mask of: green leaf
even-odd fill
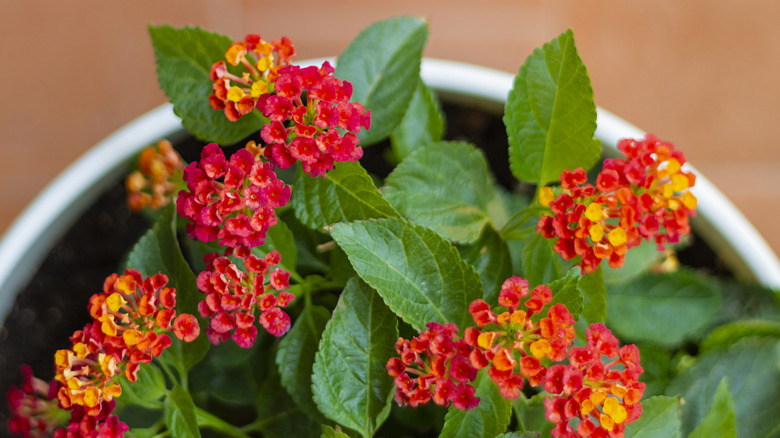
[[[175,218],[175,206],[171,203],[159,220],[134,246],[129,253],[126,265],[141,272],[145,276],[151,276],[161,272],[167,276],[169,280],[168,287],[176,288],[177,313],[184,312],[197,315],[197,304],[202,295],[197,288],[196,278],[185,259],[178,244],[175,232],[176,223]]]
[[[258,417],[254,423],[262,432],[262,436],[268,438],[297,438],[320,437],[320,424],[303,413],[281,385],[277,370],[274,366],[272,372],[266,377],[260,390],[256,392]]]
[[[522,242],[523,246],[520,252],[520,261],[522,268],[522,272],[521,276],[528,280],[530,285],[547,284],[565,275],[574,265],[571,261],[564,260],[553,250],[553,240],[544,238],[539,234],[534,233],[526,237]]]
[[[158,434],[158,427],[150,427],[148,428],[132,428],[127,432],[127,436],[135,438],[155,438]]]
[[[582,317],[589,323],[605,322],[607,314],[606,291],[601,265],[597,270],[591,273],[582,275],[582,278],[579,283],[579,288],[584,298]]]
[[[484,292],[483,299],[492,305],[497,305],[497,300],[500,289],[504,281],[512,275],[511,257],[507,244],[491,226],[486,226],[478,240],[472,244],[464,245],[458,247],[462,259],[476,270],[481,280]]]
[[[528,207],[530,202],[528,196],[510,192],[501,185],[494,185],[494,189],[496,196],[492,198],[488,201],[488,213],[493,225],[497,230],[503,230],[512,217],[515,213]],[[501,231],[502,238],[507,239]]]
[[[392,378],[388,375],[385,365],[394,352],[394,344],[398,337],[397,319],[374,290],[359,279],[353,279],[347,285],[322,335],[313,368],[312,389],[315,401],[320,411],[333,421],[357,431],[367,438],[372,436],[389,414],[392,390]]]
[[[660,274],[646,273],[630,282],[612,285],[607,289],[608,324],[621,340],[649,341],[670,347],[678,346],[688,339],[695,339],[710,322],[720,306],[720,297],[715,284],[705,278],[687,270],[680,270],[670,274]]]
[[[492,177],[488,171],[487,163],[483,152],[466,142],[439,142],[420,149],[400,163],[386,179],[383,193],[388,201],[404,216],[419,224],[432,229],[448,239],[466,243],[475,241],[488,221],[487,208],[488,200],[495,196],[492,186]]]
[[[167,389],[164,376],[157,366],[151,364],[139,367],[137,374],[137,381],[131,382],[123,376],[120,379],[122,390],[122,398],[134,404],[153,409],[159,409],[161,405],[160,401]]]
[[[734,403],[730,395],[726,378],[723,378],[719,384],[716,390],[714,398],[708,412],[701,422],[687,438],[707,438],[711,437],[736,438],[737,434],[735,421],[734,408]]]
[[[398,159],[402,160],[416,150],[429,144],[441,140],[445,130],[445,120],[439,100],[426,84],[420,79],[408,109],[401,122],[391,134],[391,145]]]
[[[727,348],[742,338],[754,336],[780,338],[780,321],[763,320],[752,319],[754,320],[742,320],[716,328],[702,341],[699,347],[701,352],[704,353],[721,348]]]
[[[572,315],[575,321],[578,319],[583,307],[583,297],[579,290],[579,284],[581,279],[580,268],[576,267],[570,270],[564,277],[549,283],[552,294],[552,300],[539,311],[531,316],[532,321],[538,321],[545,317],[552,306],[556,304],[563,304]]]
[[[156,60],[158,79],[160,86],[173,105],[175,114],[180,117],[184,126],[194,135],[203,140],[228,145],[235,143],[261,128],[264,119],[258,111],[253,111],[235,122],[228,121],[223,111],[214,110],[208,102],[213,90],[209,74],[213,63],[224,59],[226,50],[233,41],[228,37],[193,27],[178,29],[167,26],[150,26],[149,30]]]
[[[433,231],[398,218],[389,218],[338,224],[331,229],[332,237],[347,254],[352,265],[360,277],[377,290],[389,307],[420,333],[430,321],[442,323],[452,322],[463,328],[469,323],[468,305],[474,300],[483,296],[481,282],[474,269],[463,261],[452,244]]]
[[[507,129],[511,171],[519,180],[537,183],[541,185],[558,180],[563,170],[581,167],[587,170],[596,163],[600,156],[600,143],[593,138],[596,126],[596,112],[591,85],[586,69],[576,50],[572,31],[568,30],[552,41],[537,49],[526,60],[516,77],[505,106],[504,122]]]
[[[359,34],[339,57],[335,73],[336,77],[350,82],[353,86],[352,100],[363,104],[371,112],[371,129],[361,131],[358,135],[361,145],[366,146],[381,141],[389,135],[401,121],[411,101],[419,80],[422,51],[428,35],[427,23],[421,19],[413,17],[397,17],[373,24]]]
[[[549,212],[549,208],[536,204],[527,207],[519,211],[512,216],[503,227],[500,232],[503,237],[508,240],[522,240],[526,239],[530,236],[536,234],[536,227],[539,221],[540,216],[545,212]]]
[[[252,361],[247,363],[219,366],[210,365],[203,367],[199,366],[194,368],[190,375],[191,383],[190,388],[193,393],[199,392],[208,395],[211,399],[233,404],[248,404],[254,402],[256,393],[259,386],[258,382],[254,377],[254,373],[252,369]]]
[[[328,425],[322,425],[322,430],[323,432],[320,438],[350,438],[347,434],[341,431],[340,427],[338,425],[334,428]]]
[[[196,438],[201,436],[196,417],[194,403],[189,393],[184,389],[180,387],[175,387],[169,394],[165,401],[164,417],[166,425],[172,436],[184,438],[192,437]]]
[[[640,377],[640,381],[644,382],[646,386],[643,396],[646,398],[651,396],[663,394],[671,379],[671,355],[668,350],[654,344],[636,344],[640,351],[641,364],[644,370]]]
[[[656,438],[660,437],[669,438],[678,438],[682,436],[680,430],[681,423],[680,416],[681,401],[679,397],[675,397],[655,396],[642,401],[642,415],[635,421],[626,426],[624,438]]]
[[[398,217],[398,213],[379,192],[366,172],[357,162],[338,162],[333,169],[326,174],[324,178],[311,177],[302,172],[297,172],[295,187],[292,197],[292,204],[297,218],[305,225],[311,228],[322,228],[340,222],[371,218]]]
[[[683,409],[683,433],[690,433],[706,416],[722,379],[726,377],[733,400],[738,436],[745,438],[769,437],[769,432],[780,426],[780,419],[777,414],[780,410],[780,367],[780,342],[771,338],[743,338],[728,349],[715,350],[701,356],[694,366],[677,376],[667,388],[666,394],[681,394],[685,402]]]
[[[496,385],[487,375],[486,370],[482,370],[473,384],[476,389],[476,395],[480,400],[479,405],[474,409],[467,411],[460,410],[454,406],[450,407],[445,418],[444,426],[439,437],[444,438],[493,438],[498,434],[504,432],[509,424],[512,408],[511,402],[500,394]]]
[[[518,424],[518,428],[525,431],[536,431],[540,432],[542,436],[549,436],[549,432],[555,425],[545,418],[546,409],[543,403],[545,397],[538,395],[533,396],[527,399],[523,393],[520,396],[512,401],[513,407]]]
[[[331,315],[330,311],[322,306],[312,305],[307,305],[298,317],[289,332],[284,336],[279,345],[276,356],[276,361],[281,377],[281,382],[300,409],[313,418],[318,418],[320,414],[312,398],[311,382],[312,378],[312,367],[322,333]]]
[[[605,283],[618,283],[632,280],[643,273],[647,272],[653,264],[657,263],[663,256],[663,252],[659,252],[655,243],[642,240],[641,244],[626,252],[623,265],[619,268],[611,268],[607,263],[603,263],[603,275]]]

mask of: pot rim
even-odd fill
[[[120,178],[119,169],[126,169],[130,161],[142,148],[179,131],[183,128],[170,103],[165,103],[130,122],[91,148],[49,183],[10,225],[0,241],[0,276],[0,322],[4,321],[21,286],[27,283],[54,244],[106,187]],[[689,165],[697,175],[697,184],[692,190],[699,200],[697,214],[691,223],[696,230],[721,257],[737,277],[755,280],[766,287],[780,289],[780,261],[750,222],[709,180]],[[500,112],[513,85],[514,75],[503,71],[454,61],[426,58],[422,61],[421,76],[428,86],[442,95],[454,99],[475,99],[477,106]],[[598,107],[596,136],[606,147],[605,152],[616,156],[618,140],[625,137],[642,138],[645,132],[605,110]],[[300,61],[301,66],[320,65],[325,60],[335,63],[333,57]]]

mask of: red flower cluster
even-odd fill
[[[289,64],[289,60],[295,56],[293,44],[288,38],[284,37],[281,42],[275,41],[268,43],[260,38],[258,34],[248,34],[243,42],[237,42],[230,45],[225,55],[227,62],[234,66],[241,64],[245,71],[240,77],[229,72],[225,61],[220,61],[213,64],[210,73],[210,78],[213,83],[213,93],[209,98],[210,105],[216,110],[224,110],[226,117],[232,121],[236,121],[253,110],[256,106],[258,98],[269,91],[279,69]]]
[[[232,44],[225,55],[231,65],[241,64],[246,71],[241,77],[231,74],[223,60],[212,65],[210,76],[214,83],[210,103],[215,110],[224,110],[229,120],[234,121],[256,109],[271,120],[261,130],[262,139],[267,143],[264,154],[275,167],[287,168],[299,160],[305,172],[313,176],[322,176],[333,167],[335,161],[356,161],[363,155],[356,135],[362,128],[369,129],[371,112],[358,103],[349,101],[352,95],[352,85],[335,77],[333,68],[327,61],[319,68],[314,66],[303,68],[288,63],[294,52],[292,44],[286,37],[281,42],[265,43],[258,35],[249,34],[244,41]],[[259,57],[258,62],[249,57],[250,52]],[[279,63],[275,61],[272,51],[278,53]]]
[[[147,206],[153,209],[158,209],[168,204],[178,189],[177,180],[181,180],[184,167],[182,159],[167,140],[160,140],[155,147],[147,147],[141,152],[138,162],[138,168],[127,177],[125,184],[128,195],[128,204],[131,210],[138,211]]]
[[[479,402],[479,398],[475,397],[475,389],[470,383],[476,379],[477,370],[469,363],[468,356],[471,348],[463,339],[455,340],[458,329],[456,325],[451,323],[441,324],[431,322],[427,324],[428,329],[410,341],[400,337],[394,346],[400,357],[392,357],[387,363],[386,367],[396,386],[395,399],[401,405],[409,404],[414,407],[432,400],[438,405],[447,406],[451,403],[459,409],[468,410],[475,408]],[[410,378],[410,374],[416,375],[415,379]]]
[[[342,81],[333,76],[334,69],[326,62],[319,68],[313,66],[304,68],[293,65],[280,69],[274,84],[274,93],[261,95],[256,106],[272,122],[262,127],[261,136],[266,143],[265,155],[276,167],[287,168],[299,160],[305,172],[313,176],[322,176],[333,167],[334,161],[356,161],[362,157],[362,148],[358,146],[357,132],[370,128],[370,113],[361,104],[349,101],[352,94],[351,83]],[[286,122],[291,122],[289,127],[284,126]],[[347,131],[343,136],[339,130]]]
[[[219,239],[219,244],[228,247],[242,246],[252,248],[263,244],[268,229],[277,222],[275,208],[286,205],[290,198],[291,190],[276,175],[269,164],[262,161],[259,156],[259,151],[251,142],[247,147],[236,152],[227,160],[221,148],[213,143],[203,148],[200,162],[189,163],[184,172],[184,179],[188,189],[180,191],[177,201],[177,212],[192,222],[187,224],[187,232],[193,238],[207,242]]]
[[[280,336],[290,330],[291,322],[289,317],[282,309],[295,298],[293,294],[285,291],[289,286],[289,273],[279,267],[271,272],[271,267],[280,263],[281,257],[277,251],[271,251],[263,258],[257,257],[244,247],[238,247],[223,256],[212,254],[206,255],[207,270],[200,273],[197,280],[198,288],[208,296],[199,303],[199,310],[202,316],[210,319],[210,325],[206,331],[211,342],[217,344],[228,339],[232,334],[232,338],[240,347],[249,348],[254,344],[258,332],[255,322],[255,309],[261,310],[259,321],[268,332],[275,336]],[[227,255],[235,256],[243,261],[246,272],[239,269]],[[271,290],[281,291],[277,296]]]
[[[52,436],[54,438],[123,438],[125,432],[129,431],[128,425],[120,421],[118,416],[112,414],[116,405],[116,401],[108,402],[104,400],[100,413],[95,416],[88,414],[86,409],[81,406],[74,406],[71,412],[71,417],[69,423],[66,428],[57,429]]]
[[[562,303],[549,306],[546,315],[540,318],[541,312],[553,300],[549,286],[540,285],[529,292],[528,281],[514,275],[505,281],[499,294],[500,313],[495,311],[481,298],[472,302],[469,311],[477,327],[466,327],[462,339],[455,339],[459,328],[453,324],[429,323],[423,333],[409,341],[399,337],[395,347],[400,357],[392,357],[385,365],[396,386],[395,398],[399,404],[416,406],[432,400],[441,406],[452,404],[461,409],[473,409],[479,402],[472,384],[479,369],[488,368],[487,373],[506,399],[519,397],[526,379],[531,386],[539,386],[553,396],[544,402],[548,419],[556,425],[552,432],[552,437],[622,437],[625,425],[637,419],[641,413],[640,400],[646,386],[637,380],[643,370],[639,363],[639,352],[635,345],[618,346],[618,340],[601,324],[593,324],[586,330],[587,346],[573,348],[575,320]]]
[[[566,261],[580,255],[579,265],[585,273],[593,272],[605,258],[614,269],[623,265],[625,253],[629,248],[639,245],[643,239],[653,240],[662,250],[665,244],[679,242],[680,237],[690,231],[688,219],[694,212],[697,202],[695,197],[688,189],[695,184],[695,175],[682,169],[685,162],[682,152],[674,150],[673,145],[648,134],[644,140],[623,139],[617,147],[627,158],[606,160],[594,186],[586,182],[586,172],[581,168],[571,171],[565,170],[560,177],[562,192],[556,197],[549,186],[540,190],[540,202],[550,207],[553,216],[541,216],[536,229],[544,238],[556,238],[555,249]]]
[[[549,308],[547,316],[536,321],[532,317],[544,308],[552,300],[552,293],[548,286],[540,285],[533,289],[528,300],[524,302],[526,310],[518,309],[522,299],[529,295],[527,280],[514,276],[506,280],[502,286],[499,296],[499,303],[506,311],[495,314],[484,300],[475,300],[468,309],[478,328],[468,327],[465,334],[466,341],[474,348],[470,355],[471,364],[479,369],[489,366],[488,374],[497,385],[501,394],[508,399],[516,398],[522,389],[524,378],[532,385],[539,385],[545,381],[546,369],[541,362],[545,357],[551,361],[560,361],[566,357],[566,352],[574,340],[574,318],[562,304],[555,304]]]
[[[67,422],[67,418],[58,407],[57,394],[61,386],[59,382],[53,380],[49,383],[33,376],[31,368],[23,364],[22,371],[24,380],[20,387],[12,387],[9,391],[7,397],[12,414],[8,424],[10,432],[21,435],[26,438],[35,438],[51,436],[55,429],[59,428]]]
[[[73,348],[58,350],[55,355],[56,374],[55,379],[62,384],[58,393],[59,404],[67,410],[77,405],[82,406],[88,416],[99,416],[104,405],[115,397],[121,395],[121,386],[113,380],[117,375],[122,374],[130,381],[137,381],[137,373],[141,363],[150,363],[153,357],[160,355],[164,349],[171,345],[171,339],[166,332],[172,330],[179,339],[189,343],[199,335],[199,326],[194,316],[187,314],[175,315],[176,291],[165,286],[169,280],[164,274],[158,274],[144,279],[138,271],[128,269],[123,276],[113,274],[105,280],[103,292],[92,296],[88,305],[93,321],[71,336]]]
[[[575,438],[583,436],[596,438],[607,437],[622,437],[626,425],[640,417],[642,410],[640,402],[646,385],[638,380],[643,370],[639,363],[639,350],[633,345],[618,346],[618,341],[607,328],[600,324],[593,324],[586,331],[587,343],[586,347],[574,347],[568,352],[569,365],[557,364],[548,368],[543,388],[554,397],[544,400],[547,418],[557,426],[550,432],[554,438]]]

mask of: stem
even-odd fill
[[[289,410],[278,413],[269,417],[261,418],[256,419],[255,421],[240,428],[243,433],[247,432],[252,431],[262,432],[262,428],[268,424],[269,424],[289,416],[295,416],[299,415],[299,411],[295,408]],[[242,437],[246,437],[248,435],[241,435]],[[290,421],[295,421],[294,419]]]
[[[299,284],[305,283],[304,282],[305,280],[304,279],[301,275],[294,271],[288,271],[293,279]]]
[[[252,438],[247,434],[245,433],[243,429],[230,424],[218,417],[196,406],[195,410],[197,421],[199,426],[207,427],[235,438]]]
[[[158,360],[155,362],[157,362],[171,381],[175,384],[173,385],[178,385],[178,380],[176,374],[171,369],[165,362],[164,360]],[[186,383],[186,378],[185,378],[182,386],[186,389],[187,388]]]

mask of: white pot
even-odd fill
[[[182,129],[180,121],[173,113],[171,105],[164,104],[128,124],[95,146],[64,171],[44,189],[13,223],[0,242],[0,322],[4,321],[18,292],[29,280],[53,245],[97,197],[102,191],[120,178],[128,162],[143,148]],[[698,199],[697,214],[691,226],[723,260],[736,276],[771,288],[780,289],[780,261],[755,229],[727,198],[691,166],[698,178],[693,191]],[[422,79],[443,98],[452,101],[467,101],[485,109],[501,113],[514,77],[511,73],[460,63],[426,58],[422,65]],[[622,138],[643,138],[644,132],[605,110],[598,109],[597,129],[595,135],[612,154],[617,154],[616,144]],[[320,65],[323,59],[300,62],[300,65]]]

